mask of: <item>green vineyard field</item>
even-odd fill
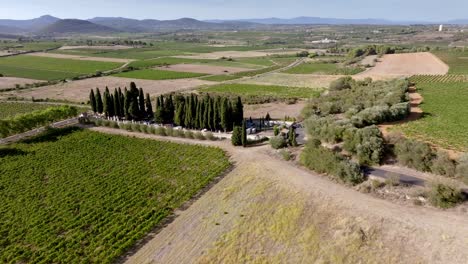
[[[0,259],[0,263],[112,263],[160,223],[165,218],[196,194],[213,179],[223,173],[230,165],[223,151],[217,148],[178,144],[111,135],[70,128],[63,130],[55,131],[47,136],[42,136],[28,142],[0,148]]]

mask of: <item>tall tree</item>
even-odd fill
[[[121,117],[120,106],[120,100],[119,93],[117,89],[116,90],[115,88],[113,97],[114,107],[114,115],[117,117]]]
[[[98,113],[102,114],[103,112],[103,103],[101,95],[99,88],[96,88],[96,109]]]
[[[132,96],[130,92],[131,91],[129,91],[125,89],[124,107],[124,115],[126,120],[131,120],[131,116],[129,111],[131,102],[132,102]]]
[[[228,113],[229,109],[228,100],[227,98],[222,98],[220,113],[221,125],[222,129],[226,132],[228,131],[229,125],[230,122]]]
[[[90,104],[93,112],[95,113],[97,112],[96,101],[95,95],[93,89],[91,89],[89,97]]]
[[[161,97],[157,97],[156,102],[156,109],[154,119],[155,122],[159,124],[164,124],[165,120],[164,120],[163,103],[164,105],[163,101],[162,94]]]
[[[139,101],[139,105],[140,117],[143,118],[147,117],[147,114],[145,108],[145,100],[144,93],[142,88],[139,88],[139,93],[138,97]]]
[[[129,106],[129,114],[131,118],[135,120],[135,119],[139,119],[140,113],[138,98],[139,97],[132,96],[132,99]]]
[[[183,101],[179,101],[176,106],[176,111],[174,119],[175,124],[176,124],[179,126],[185,127],[185,102]]]
[[[154,114],[152,106],[151,99],[149,93],[147,93],[146,96],[145,105],[146,103],[146,113],[148,118],[151,119],[154,117]]]
[[[234,111],[234,121],[236,125],[241,125],[244,118],[243,107],[242,101],[240,96],[239,96],[236,101],[233,111]]]
[[[110,99],[109,90],[107,86],[106,86],[105,90],[103,94],[103,111],[106,117],[110,117]]]

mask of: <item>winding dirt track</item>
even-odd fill
[[[324,247],[332,250],[335,257],[347,250],[347,246],[336,248],[331,246],[355,233],[351,230],[342,230],[339,223],[349,221],[357,225],[358,232],[368,241],[365,247],[368,253],[376,252],[379,260],[369,260],[374,256],[369,256],[363,263],[371,263],[385,260],[386,263],[465,263],[468,258],[468,217],[466,213],[453,211],[443,211],[430,208],[408,207],[362,194],[342,185],[336,184],[321,176],[271,156],[269,146],[245,149],[232,147],[228,142],[197,142],[185,139],[172,139],[106,128],[93,128],[97,131],[160,140],[167,140],[183,143],[208,145],[221,147],[228,152],[235,167],[231,172],[184,211],[179,211],[174,221],[158,232],[152,234],[141,247],[131,253],[125,263],[238,263],[258,260],[297,263],[312,263],[317,261],[313,256],[307,257],[313,250],[301,251],[298,246],[310,246],[313,241],[308,239],[302,244],[303,240],[288,246],[287,241],[295,240],[298,235],[306,232],[305,227],[317,230],[327,230],[332,233],[320,237],[320,245],[318,249],[323,259],[327,254]],[[293,218],[297,209],[299,214],[307,217],[296,222],[287,220]],[[361,261],[348,254],[342,261],[346,262],[357,262]],[[330,218],[314,226],[315,220],[324,218],[324,214],[331,214]],[[276,219],[278,210],[282,212],[281,208],[285,208],[285,218]],[[350,246],[354,243],[347,239],[345,245]],[[265,222],[269,223],[273,226],[262,228]],[[296,204],[303,199],[303,203]]]

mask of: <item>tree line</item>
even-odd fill
[[[157,123],[162,124],[173,124],[191,129],[207,129],[213,131],[221,130],[228,131],[232,131],[235,126],[241,126],[244,118],[242,100],[238,96],[235,101],[227,97],[217,96],[214,97],[209,95],[201,96],[193,94],[185,96],[183,95],[160,95],[156,99],[154,112],[152,102],[148,92],[145,96],[142,88],[137,88],[135,83],[131,82],[129,91],[126,87],[123,92],[120,88],[116,89],[111,94],[107,87],[102,95],[99,89],[90,91],[90,104],[93,112],[103,114],[107,117],[116,117],[120,119],[133,120],[152,120]]]

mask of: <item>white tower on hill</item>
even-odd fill
[[[443,27],[442,23],[439,27],[439,32],[442,32],[443,31]]]

